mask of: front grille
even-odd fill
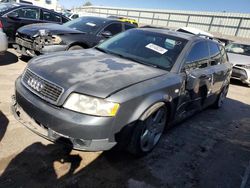
[[[63,92],[63,88],[62,88],[55,84],[46,80],[32,72],[31,70],[27,69],[23,75],[22,80],[22,81],[27,88],[34,93],[43,99],[49,102],[54,104],[57,103],[60,97]]]

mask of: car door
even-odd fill
[[[209,64],[209,52],[208,45],[206,40],[202,40],[192,45],[191,50],[187,54],[182,67],[182,72],[185,76],[185,89],[184,95],[180,97],[178,113],[182,113],[184,112],[191,113],[202,108],[206,105],[207,99],[211,92],[212,87],[213,73]]]
[[[216,43],[212,41],[209,41],[210,60],[210,64],[213,71],[213,84],[212,93],[214,94],[218,94],[220,91],[223,85],[223,84],[227,77],[230,71],[229,68],[226,63],[228,62],[226,53],[224,47],[223,47]]]
[[[15,10],[7,14],[7,19],[6,17],[8,24],[8,28],[5,29],[9,30],[5,33],[8,33],[10,40],[10,41],[14,41],[16,32],[18,28],[22,27],[22,26],[35,23],[39,23],[40,21],[40,9],[35,7],[24,7]]]

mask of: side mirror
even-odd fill
[[[112,37],[112,33],[109,31],[103,31],[101,34],[103,37],[108,38]]]
[[[7,17],[11,19],[18,19],[19,17],[18,13],[13,12],[7,15]]]

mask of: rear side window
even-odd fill
[[[80,18],[79,17],[79,15],[78,14],[74,14],[72,17],[72,19]]]
[[[131,25],[125,24],[125,30],[127,30],[135,28],[135,26]]]
[[[43,11],[43,20],[53,22],[61,23],[61,16],[58,15],[51,12],[45,11]]]
[[[39,9],[35,8],[21,8],[9,13],[8,15],[16,15],[20,18],[30,19],[37,20],[39,19]]]
[[[115,23],[111,24],[104,29],[104,31],[108,31],[112,33],[112,35],[115,35],[121,32],[122,30],[122,24],[120,23]]]
[[[220,45],[220,50],[222,58],[221,59],[222,63],[227,63],[228,61],[228,57],[226,51],[224,47]]]
[[[185,62],[190,63],[194,63],[202,61],[207,61],[209,56],[209,51],[208,46],[206,41],[201,41],[203,42],[199,42],[194,45],[191,50],[189,54],[188,53],[187,61]]]
[[[210,58],[211,58],[210,60],[210,64],[213,65],[217,65],[221,63],[221,56],[219,47],[216,43],[212,42],[209,42]]]
[[[62,23],[65,23],[69,21],[69,19],[64,17],[63,15],[62,18]]]

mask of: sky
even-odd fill
[[[127,8],[141,8],[164,9],[185,10],[208,11],[216,11],[223,12],[221,11],[231,12],[235,12],[250,13],[250,0],[89,0],[93,5],[102,6],[109,6]],[[80,6],[86,2],[86,0],[59,0],[59,3],[66,8],[71,8],[74,6]]]

